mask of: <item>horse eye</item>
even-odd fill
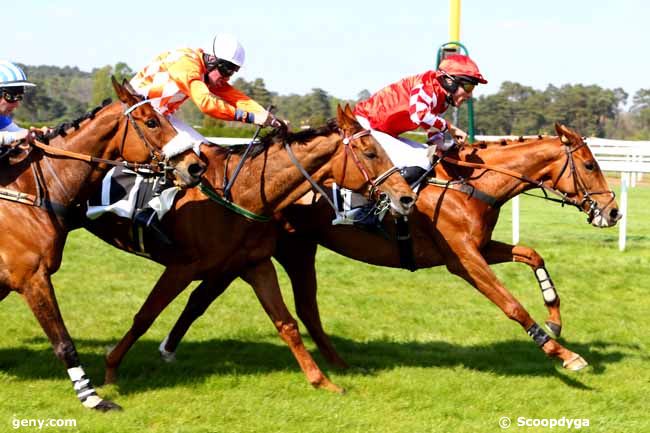
[[[595,165],[594,161],[587,161],[583,163],[585,167],[588,171],[593,171],[595,167]]]
[[[152,129],[160,126],[160,124],[157,119],[149,119],[145,121],[145,124],[147,127]]]
[[[378,156],[377,155],[375,152],[369,151],[363,151],[364,156],[369,159],[374,159]]]

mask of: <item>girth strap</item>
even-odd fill
[[[400,259],[400,264],[402,268],[410,270],[412,272],[417,269],[414,256],[412,240],[407,217],[401,215],[395,218],[396,230],[396,239],[397,241]]]

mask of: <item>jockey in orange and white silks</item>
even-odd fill
[[[280,127],[282,123],[273,115],[245,94],[231,86],[227,81],[244,65],[245,51],[236,38],[228,34],[219,34],[214,39],[211,54],[201,49],[180,49],[163,53],[131,79],[130,83],[136,92],[146,98],[156,110],[167,117],[183,139],[176,141],[181,144],[175,149],[165,149],[165,155],[170,158],[192,148],[199,155],[201,143],[211,143],[191,127],[175,117],[174,113],[190,98],[204,114],[218,119],[256,124],[260,126]],[[152,198],[142,204],[137,200],[150,195],[138,192],[145,184],[139,174],[125,170],[113,170],[105,178],[98,199],[89,201],[86,216],[92,220],[107,212],[111,212],[125,218],[131,218],[140,234],[146,229],[163,244],[171,244],[158,222],[173,205],[178,188],[173,186],[163,189],[162,183],[153,193]],[[118,183],[118,179],[129,187],[117,188],[119,194],[110,193],[111,185]]]
[[[227,34],[220,34],[215,37],[211,54],[201,49],[180,49],[163,53],[131,79],[130,83],[137,92],[150,100],[152,105],[162,114],[167,116],[180,133],[188,134],[193,140],[194,147],[198,154],[198,146],[207,140],[173,115],[186,100],[191,99],[203,113],[215,118],[230,121],[238,121],[265,126],[279,127],[280,123],[274,116],[245,94],[231,86],[228,82],[231,76],[243,66],[246,52],[234,36]],[[179,149],[178,153],[188,149]]]
[[[431,166],[427,156],[427,145],[402,138],[398,138],[400,134],[420,128],[428,132],[428,144],[436,144],[440,150],[445,150],[441,134],[448,131],[453,138],[461,144],[466,140],[466,133],[452,125],[441,116],[451,106],[458,106],[471,97],[474,86],[487,83],[476,65],[468,56],[457,54],[446,57],[440,64],[438,70],[431,70],[418,75],[407,77],[380,90],[368,99],[357,104],[354,111],[360,123],[373,131],[373,135],[382,145],[395,165],[399,167],[418,166],[427,169]]]
[[[27,81],[27,78],[23,70],[15,64],[7,61],[0,61],[0,147],[25,138],[29,131],[16,125],[12,119],[12,115],[15,109],[19,107],[20,103],[23,99],[25,91],[25,87],[32,87],[36,85]]]

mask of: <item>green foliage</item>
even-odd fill
[[[347,371],[328,367],[301,325],[307,346],[329,378],[348,391],[342,396],[311,388],[248,285],[237,280],[192,327],[179,347],[177,363],[165,364],[158,357],[157,348],[185,305],[190,289],[173,302],[123,360],[118,385],[100,387],[98,392],[124,406],[124,412],[104,414],[83,409],[76,399],[63,365],[56,360],[46,336],[19,295],[11,293],[0,305],[0,321],[5,329],[0,344],[0,418],[3,431],[13,431],[12,419],[77,419],[77,428],[52,428],[48,431],[95,433],[185,433],[214,432],[243,433],[363,432],[384,433],[492,433],[502,431],[497,424],[501,416],[536,418],[589,418],[591,427],[581,430],[596,433],[650,431],[647,402],[650,300],[647,291],[650,279],[650,187],[630,189],[627,252],[617,251],[617,228],[597,229],[586,224],[585,215],[549,202],[522,196],[522,243],[534,247],[542,255],[561,296],[564,325],[562,344],[583,356],[592,365],[586,370],[572,374],[544,356],[522,329],[473,288],[441,267],[414,272],[370,266],[341,257],[321,248],[318,255],[319,301],[324,326],[340,353],[353,367]],[[117,251],[83,231],[75,231],[69,237],[60,271],[54,277],[58,301],[87,373],[97,386],[103,381],[105,349],[121,339],[163,269],[152,262]],[[493,266],[501,281],[541,324],[547,315],[532,270],[516,262]],[[494,234],[497,240],[510,241],[510,209],[507,204]],[[294,317],[293,298],[286,275],[280,272],[283,296]],[[548,428],[512,427],[511,431],[549,432]]]
[[[631,109],[627,112],[622,109],[629,96],[621,89],[604,89],[596,85],[566,85],[559,87],[550,85],[543,91],[515,82],[505,81],[497,93],[479,97],[474,102],[476,133],[492,135],[528,135],[554,132],[554,122],[563,122],[575,128],[584,135],[624,139],[650,139],[650,89],[641,89],[634,95]],[[39,86],[27,92],[24,104],[15,112],[18,123],[53,125],[62,121],[76,118],[108,97],[114,97],[110,76],[115,75],[118,80],[128,79],[135,73],[125,62],[119,62],[113,66],[107,65],[87,73],[75,67],[23,66],[29,77]],[[356,101],[336,98],[320,87],[304,95],[280,95],[266,88],[266,82],[260,77],[250,82],[238,77],[232,84],[265,107],[273,103],[279,117],[289,120],[295,129],[321,126],[328,119],[335,116],[337,105],[349,104],[353,105]],[[176,114],[188,124],[211,131],[242,136],[249,129],[240,130],[237,122],[225,122],[203,115],[193,103],[185,103]],[[467,108],[464,104],[459,110],[458,123],[461,128],[467,129]],[[357,96],[357,101],[370,97],[370,92],[364,88]],[[451,120],[451,110],[445,116]]]
[[[560,88],[550,85],[543,92],[514,82],[504,82],[496,94],[479,97],[475,102],[476,131],[480,134],[495,135],[531,135],[543,133],[552,133],[554,122],[560,122],[569,125],[585,135],[603,137],[608,129],[609,124],[616,122],[621,112],[620,106],[626,102],[627,94],[621,89],[603,89],[599,86],[565,85]]]

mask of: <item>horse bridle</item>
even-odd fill
[[[161,151],[152,145],[146,138],[143,131],[132,116],[133,111],[140,106],[152,102],[148,99],[145,99],[134,104],[126,109],[123,114],[127,117],[127,121],[120,148],[120,157],[123,158],[123,154],[129,123],[133,126],[138,136],[148,150],[152,162],[151,167],[152,165],[152,171],[156,173],[164,172],[173,168],[167,165],[168,160]]]
[[[587,145],[583,139],[581,144],[571,149],[571,142],[563,135],[561,139],[567,157],[563,166],[558,175],[553,182],[551,188],[557,191],[556,185],[561,179],[568,166],[572,177],[575,191],[582,193],[583,197],[580,201],[569,198],[567,194],[563,194],[562,200],[557,200],[563,203],[567,203],[576,207],[581,210],[585,210],[585,204],[588,204],[588,223],[602,211],[598,208],[598,204],[591,196],[602,194],[611,194],[612,197],[602,209],[604,209],[615,200],[615,193],[613,190],[603,191],[589,191],[586,186],[584,181],[580,176],[576,168],[573,153]]]
[[[378,187],[393,174],[399,171],[399,167],[393,166],[373,180],[370,176],[366,166],[361,161],[353,150],[351,144],[352,141],[370,135],[372,131],[368,129],[364,129],[349,136],[348,137],[346,131],[340,130],[340,134],[343,136],[343,140],[342,140],[346,154],[346,158],[344,161],[343,175],[344,177],[347,163],[347,156],[350,156],[355,164],[362,174],[367,183],[371,185],[369,192],[369,197],[372,199],[377,191]],[[342,178],[341,185],[343,180]]]
[[[360,139],[371,134],[371,130],[364,129],[349,136],[344,130],[339,129],[339,133],[342,137],[342,142],[344,146],[345,156],[343,167],[343,176],[345,176],[348,156],[350,156],[362,174],[367,183],[371,185],[369,192],[369,197],[372,198],[377,191],[378,187],[384,182],[393,174],[400,170],[394,166],[375,178],[374,181],[371,177],[367,168],[360,160],[353,150],[351,144],[355,140]],[[293,163],[317,192],[326,199],[335,212],[338,212],[337,207],[327,194],[309,174],[300,163],[291,149],[291,146],[285,141],[285,148]],[[388,197],[379,197],[379,200],[386,200]],[[340,179],[342,184],[344,179]]]

